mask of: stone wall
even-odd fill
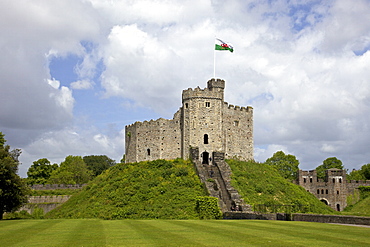
[[[39,208],[43,209],[44,213],[46,213],[54,209],[67,201],[68,201],[71,196],[69,195],[57,195],[59,196],[53,195],[55,196],[30,196],[28,199],[28,203],[23,206],[18,210],[20,211],[25,210],[29,213],[32,214],[35,208]]]
[[[370,217],[354,216],[333,215],[326,215],[306,214],[293,214],[292,216],[292,220],[295,221],[304,221],[311,222],[330,223],[347,224],[366,225],[370,225]]]
[[[210,163],[212,153],[217,152],[225,153],[228,158],[236,157],[243,160],[248,160],[253,159],[253,107],[242,107],[230,105],[224,101],[224,96],[225,80],[216,79],[212,79],[207,82],[207,88],[201,89],[199,88],[183,90],[182,95],[182,105],[171,120],[162,119],[140,122],[126,126],[126,135],[125,139],[126,149],[126,162],[136,162],[148,160],[182,158],[186,159],[190,157],[189,148],[196,147],[199,151],[199,160],[203,163]]]
[[[322,179],[318,179],[316,170],[306,171],[299,170],[298,175],[297,184],[303,187],[308,191],[314,195],[320,200],[328,205],[333,209],[338,211],[342,211],[347,205],[347,197],[354,194],[356,189],[360,186],[370,186],[370,181],[347,181],[346,176],[346,171],[338,169],[328,169],[326,172],[326,176],[324,180]]]
[[[35,184],[37,185],[32,185],[31,188],[33,190],[48,190],[65,189],[80,189],[86,185],[87,184],[44,184]]]

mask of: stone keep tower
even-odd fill
[[[198,158],[204,163],[208,163],[215,152],[221,154],[226,158],[238,158],[242,160],[249,160],[253,159],[253,107],[242,107],[230,105],[224,101],[224,96],[225,80],[216,79],[212,79],[208,81],[207,88],[203,89],[198,88],[184,90],[182,94],[182,106],[175,114],[172,120],[161,119],[135,123],[126,127],[126,162],[136,162],[145,160],[166,159],[172,159],[180,157],[186,159],[190,157],[190,149],[194,148],[198,150]]]

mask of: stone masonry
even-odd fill
[[[347,205],[347,196],[354,194],[356,189],[360,186],[370,186],[370,181],[347,181],[346,176],[346,171],[344,170],[333,168],[326,170],[326,174],[325,179],[318,179],[316,170],[306,171],[300,170],[298,174],[297,184],[305,188],[309,192],[316,196],[319,200],[330,206],[333,210],[342,211]]]
[[[190,158],[190,148],[198,148],[199,152],[198,158],[201,163],[208,164],[212,159],[213,153],[223,153],[226,158],[237,158],[241,160],[253,160],[253,108],[249,106],[247,107],[242,107],[231,105],[224,101],[224,96],[225,80],[216,79],[212,79],[208,81],[207,88],[203,89],[198,88],[192,89],[190,88],[182,92],[182,105],[171,120],[161,118],[157,120],[139,122],[126,126],[125,130],[126,134],[125,141],[127,163],[160,159]]]

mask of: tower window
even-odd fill
[[[205,134],[204,137],[204,144],[208,144],[208,134]]]
[[[148,147],[147,151],[147,155],[150,156],[150,149]]]
[[[188,108],[188,103],[185,103],[185,108]]]
[[[208,107],[210,107],[210,102],[205,102],[205,106]]]

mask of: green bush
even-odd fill
[[[218,203],[218,199],[214,197],[204,196],[198,196],[196,199],[196,211],[198,212],[200,220],[201,219],[219,219],[222,217],[222,213],[220,210]]]
[[[43,209],[36,206],[33,210],[32,215],[31,213],[32,217],[32,218],[37,219],[43,219],[44,217],[44,211]]]

